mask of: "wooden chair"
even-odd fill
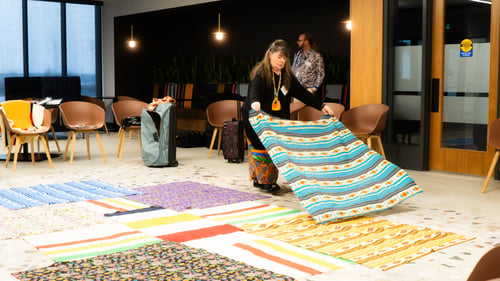
[[[51,123],[51,113],[39,105],[33,104],[33,110],[30,101],[16,100],[3,102],[1,109],[2,118],[4,121],[4,132],[5,136],[10,136],[8,144],[8,152],[5,163],[5,167],[8,167],[13,148],[14,148],[13,171],[15,171],[17,166],[18,156],[20,149],[20,145],[26,143],[30,143],[31,153],[31,161],[33,166],[35,163],[34,142],[40,139],[43,145],[50,167],[53,168],[53,164],[45,135],[46,132],[50,129]]]
[[[225,121],[229,121],[233,118],[237,118],[237,106],[241,107],[243,103],[242,101],[232,100],[222,100],[211,103],[207,108],[206,111],[208,121],[214,128],[210,145],[208,153],[208,158],[210,158],[214,143],[219,131],[218,146],[218,154],[220,153],[222,137],[222,132]]]
[[[319,120],[324,114],[322,111],[310,106],[307,106],[297,112],[297,120],[306,121],[312,121]],[[339,121],[342,115],[345,110],[345,108],[342,104],[336,103],[332,103],[328,102],[330,103],[324,103],[327,105],[334,111],[334,115]]]
[[[122,122],[125,118],[135,116],[140,116],[143,109],[147,109],[148,104],[144,102],[135,100],[121,100],[123,101],[118,101],[112,104],[112,108],[116,124],[120,127],[118,134],[119,138],[119,142],[117,154],[118,159],[121,160],[122,156],[125,138],[127,132],[137,131],[139,136],[139,144],[141,144],[140,132],[141,126],[123,126]]]
[[[104,150],[99,134],[97,130],[103,127],[105,122],[105,111],[99,106],[92,103],[81,101],[71,101],[62,103],[59,107],[64,125],[70,130],[65,149],[63,160],[66,160],[69,145],[71,141],[70,164],[73,164],[74,151],[77,133],[82,133],[85,135],[88,159],[91,160],[89,141],[89,133],[94,133],[98,142],[104,162],[107,162],[106,156]]]
[[[354,135],[365,142],[367,146],[373,149],[372,141],[375,140],[378,146],[380,154],[385,158],[385,153],[382,144],[381,135],[386,125],[387,116],[389,109],[388,105],[380,104],[366,104],[349,109],[342,114],[341,121]]]
[[[95,104],[99,106],[105,111],[106,111],[106,107],[104,101],[98,98],[88,96],[84,95],[82,95],[81,98],[82,101],[89,102]],[[107,135],[109,132],[105,121],[103,125],[104,127]]]
[[[491,163],[484,183],[481,192],[484,193],[490,180],[493,175],[494,171],[500,155],[500,118],[495,120],[488,126],[487,140],[487,144],[496,150],[494,157]]]

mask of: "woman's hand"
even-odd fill
[[[322,109],[322,111],[324,114],[328,114],[329,115],[334,116],[334,112],[333,111],[329,106],[325,104]]]
[[[255,110],[257,112],[259,112],[261,108],[261,106],[260,102],[256,101],[257,102],[253,102],[251,105],[251,108]]]

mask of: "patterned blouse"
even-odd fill
[[[322,83],[325,76],[323,59],[320,53],[310,48],[305,54],[301,51],[297,52],[294,56],[292,68],[294,73],[301,85],[307,88],[318,88]]]

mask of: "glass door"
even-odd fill
[[[470,174],[485,175],[491,159],[487,153],[487,128],[489,121],[496,117],[496,96],[498,79],[498,72],[492,73],[493,66],[498,66],[498,30],[494,33],[490,30],[492,4],[488,1],[456,0],[437,0],[433,2],[432,49],[432,64],[429,162],[429,169]],[[495,35],[495,52],[492,52],[491,39],[491,33]],[[492,54],[497,57],[492,58]]]

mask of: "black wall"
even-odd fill
[[[172,57],[187,58],[212,56],[217,60],[223,60],[233,57],[244,57],[261,58],[270,43],[277,38],[286,40],[294,52],[296,48],[296,41],[299,34],[304,32],[311,33],[319,46],[319,52],[348,60],[350,51],[350,37],[341,21],[349,19],[349,0],[286,1],[280,0],[273,1],[253,0],[230,0],[183,7],[115,18],[115,96],[125,95],[149,99],[152,93],[153,83],[153,71],[155,63]],[[215,41],[213,33],[217,31],[217,18],[219,11],[221,15],[221,30],[227,33],[225,40],[221,42]],[[134,25],[134,39],[139,41],[138,48],[131,50],[125,43],[130,37],[130,25]]]

